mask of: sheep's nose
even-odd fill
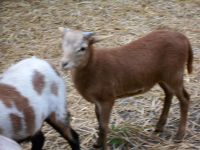
[[[68,65],[68,62],[64,62],[61,64],[63,69],[64,68]]]

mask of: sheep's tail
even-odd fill
[[[188,58],[187,62],[188,60],[187,65],[187,69],[189,74],[192,73],[193,67],[192,68],[193,60],[193,53],[191,45],[189,41],[188,42],[189,46],[188,53]]]

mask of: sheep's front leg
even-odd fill
[[[50,125],[66,139],[69,143],[72,149],[73,150],[80,150],[80,146],[79,137],[78,135],[71,127],[68,120],[70,119],[68,117],[67,120],[65,120],[61,121],[57,119],[55,113],[52,113],[48,119],[46,119],[46,122]]]
[[[95,104],[95,110],[99,126],[99,132],[98,136],[99,136],[96,143],[94,145],[95,148],[101,148],[103,150],[107,150],[108,148],[107,149],[107,144],[106,140],[107,142],[106,136],[107,138],[108,126],[110,117],[110,113],[111,113],[114,102],[113,99],[112,101],[108,101],[98,102]]]

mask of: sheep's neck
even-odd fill
[[[91,64],[93,64],[93,54],[94,56],[93,52],[94,50],[92,47],[89,52],[89,54],[88,59],[87,59],[85,64],[83,66],[75,68],[72,70],[71,71],[73,81],[75,84],[75,85],[79,92],[84,91],[84,89],[86,89],[88,85],[89,78],[90,78],[89,74],[91,73]]]

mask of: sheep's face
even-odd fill
[[[83,32],[69,29],[63,28],[59,28],[63,33],[62,46],[63,52],[63,56],[61,60],[61,67],[66,70],[76,68],[83,66],[87,63],[90,53],[88,48],[89,46],[90,41],[89,38],[94,34],[91,32]]]

